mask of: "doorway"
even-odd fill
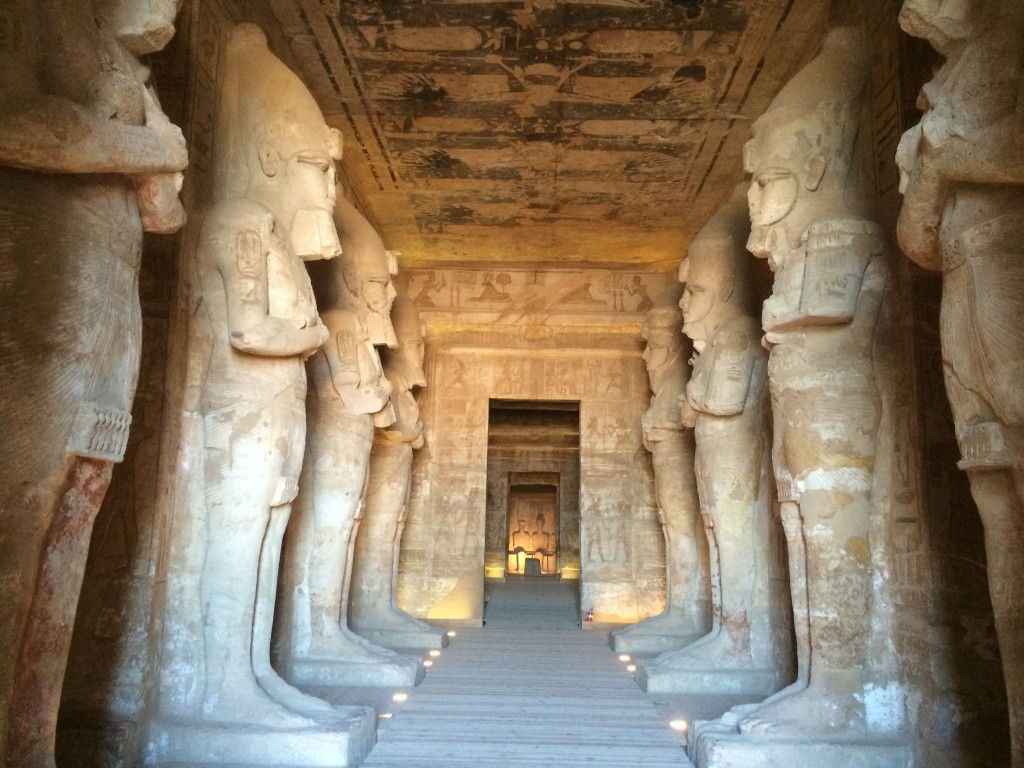
[[[580,528],[579,495],[579,465],[580,443],[579,406],[578,401],[537,401],[492,399],[489,403],[485,561],[485,577],[490,580],[513,578],[578,580]]]

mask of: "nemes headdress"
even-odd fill
[[[243,197],[251,177],[257,173],[273,175],[277,160],[286,160],[303,151],[323,153],[334,159],[341,158],[341,137],[338,131],[327,126],[321,110],[302,81],[269,50],[265,35],[257,26],[248,23],[235,26],[228,35],[220,83],[221,89],[215,128],[214,181],[219,197]]]

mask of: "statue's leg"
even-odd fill
[[[107,461],[70,456],[66,482],[59,496],[50,526],[46,533],[28,615],[20,641],[9,707],[9,737],[5,766],[12,768],[53,768],[57,718],[78,601],[84,575],[93,524],[110,481],[113,464]]]
[[[983,521],[990,592],[1008,701],[1011,739],[1011,768],[1024,768],[1024,560],[1021,556],[1024,546],[1024,471],[1004,469],[983,470],[976,469],[969,472],[972,493]]]

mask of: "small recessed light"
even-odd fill
[[[669,725],[673,730],[681,732],[686,732],[688,729],[688,721],[680,719],[670,721]]]
[[[435,658],[440,656],[442,651],[435,649],[429,651],[429,656],[433,657]]]
[[[408,694],[404,692],[399,692],[392,695],[392,700],[396,702],[405,702],[408,698]]]
[[[454,637],[458,634],[453,630],[449,630],[446,634],[448,638]]]
[[[389,719],[393,717],[393,713],[388,713],[384,712],[386,713],[380,713],[378,714],[378,718],[383,719]]]
[[[631,659],[630,655],[626,654],[622,654],[618,657],[620,661],[627,662],[631,660]]]
[[[630,664],[626,667],[628,672],[635,672],[636,670],[636,665],[634,664]]]
[[[424,661],[423,660],[422,665],[425,667],[430,667],[433,665],[433,661],[428,659]]]

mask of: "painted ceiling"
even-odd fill
[[[328,117],[345,134],[344,178],[390,248],[399,250],[406,266],[583,263],[598,266],[672,270],[697,230],[742,178],[741,151],[752,123],[787,79],[813,54],[830,14],[828,0],[392,0],[273,0],[274,9],[290,42],[300,70]]]

